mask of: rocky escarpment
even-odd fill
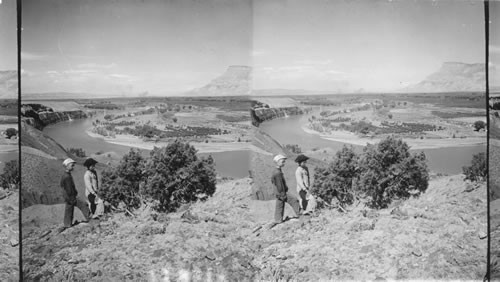
[[[265,121],[270,120],[277,118],[289,116],[294,115],[304,114],[304,110],[299,107],[294,106],[294,107],[269,108],[261,108],[251,109],[252,124],[257,125]]]
[[[87,114],[80,110],[71,110],[73,111],[53,112],[33,112],[25,114],[22,118],[23,122],[40,130],[41,130],[46,126],[57,123],[62,121],[66,121],[70,120],[77,119],[87,118]]]

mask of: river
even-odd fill
[[[65,148],[82,148],[89,155],[98,151],[105,152],[115,152],[121,155],[127,154],[131,147],[109,143],[100,138],[95,138],[86,134],[85,131],[92,126],[91,119],[78,120],[63,122],[48,126],[44,129],[44,133],[51,137],[58,142]],[[270,135],[282,144],[297,144],[304,151],[316,148],[321,148],[330,147],[337,150],[341,148],[345,143],[327,140],[323,139],[317,135],[305,133],[301,128],[304,122],[304,116],[292,116],[292,117],[277,119],[265,122],[260,125],[261,129]],[[427,157],[430,170],[437,173],[452,174],[457,174],[462,172],[462,167],[470,164],[473,155],[486,150],[486,146],[471,146],[467,147],[454,147],[434,149],[425,149],[423,150]],[[235,151],[212,153],[199,153],[200,156],[212,155],[215,161],[217,173],[221,176],[236,178],[240,178],[248,176],[250,157],[249,151]],[[149,150],[142,150],[144,157],[149,154]],[[362,151],[362,146],[355,146],[357,150]]]
[[[50,125],[44,128],[43,132],[55,140],[65,148],[81,148],[89,155],[98,152],[115,152],[120,155],[124,155],[130,151],[131,147],[108,143],[102,138],[95,138],[88,135],[85,131],[92,126],[92,119],[81,119],[70,121],[60,122],[56,124]],[[211,155],[215,162],[217,172],[221,177],[241,178],[249,175],[249,169],[250,155],[248,151],[243,150],[241,151],[220,152],[210,153],[200,153],[199,155],[204,157]],[[143,156],[149,156],[149,150],[141,149]]]
[[[305,116],[291,116],[286,118],[277,119],[265,122],[260,125],[260,128],[274,138],[281,144],[297,144],[304,151],[316,148],[322,148],[329,147],[339,151],[345,143],[323,139],[318,135],[305,133],[302,129],[302,125],[306,123]],[[486,145],[476,145],[464,147],[451,147],[434,149],[412,150],[414,152],[423,151],[427,158],[430,170],[437,173],[450,174],[457,174],[462,173],[462,166],[470,165],[473,155],[482,152],[486,152]],[[357,151],[361,152],[363,147],[361,146],[354,146]]]

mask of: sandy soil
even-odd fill
[[[207,153],[220,152],[233,151],[250,150],[260,152],[261,150],[253,145],[249,142],[211,142],[207,143],[203,142],[188,142],[197,149],[199,153]],[[157,142],[150,142],[144,141],[137,137],[130,135],[118,135],[114,138],[108,137],[104,137],[87,130],[86,133],[90,136],[96,138],[100,138],[104,140],[109,143],[127,146],[142,149],[152,150],[155,146],[160,147],[168,145],[168,142],[159,141]]]
[[[471,137],[467,138],[427,138],[423,139],[403,138],[404,141],[413,149],[432,149],[437,148],[460,147],[479,145],[486,145],[486,137]],[[374,144],[380,142],[383,138],[373,138],[361,137],[353,133],[346,131],[336,131],[331,134],[322,134],[303,126],[302,129],[309,134],[317,134],[323,139],[341,142],[354,145],[364,146],[367,144]]]
[[[19,146],[16,144],[11,144],[9,145],[0,145],[0,153],[13,152],[19,151]]]
[[[205,203],[197,203],[178,212],[166,215],[158,215],[147,208],[136,211],[136,217],[132,218],[122,213],[112,215],[106,219],[86,225],[78,225],[61,233],[55,232],[60,225],[52,218],[61,218],[62,207],[38,205],[23,212],[23,218],[35,213],[23,227],[24,274],[26,279],[99,281],[120,280],[139,281],[180,280],[205,281],[209,280],[245,281],[262,280],[266,281],[397,280],[419,279],[458,280],[481,280],[486,272],[486,188],[484,184],[470,186],[463,181],[461,176],[451,176],[432,180],[426,193],[419,198],[411,199],[384,210],[370,210],[361,205],[351,208],[347,214],[333,210],[324,210],[312,216],[286,222],[270,229],[274,208],[274,201],[254,201],[248,196],[252,180],[247,178],[218,184],[216,194]],[[286,214],[293,215],[287,207]]]

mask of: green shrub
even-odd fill
[[[479,121],[474,122],[474,127],[475,131],[478,131],[485,128],[486,127],[486,123],[483,121],[477,120]]]
[[[195,148],[187,143],[183,143],[179,141],[175,141],[165,147],[159,148],[155,147],[150,153],[150,157],[145,164],[145,185],[141,187],[141,194],[153,200],[157,201],[155,209],[159,211],[174,211],[183,204],[199,200],[203,200],[214,194],[216,187],[216,176],[214,162],[211,156],[207,158],[198,158]]]
[[[332,162],[331,162],[325,167],[320,167],[316,168],[314,176],[315,180],[311,188],[311,192],[325,200],[330,203],[333,198],[337,198],[341,204],[346,205],[352,204],[354,197],[352,182],[356,178],[357,174],[358,157],[354,151],[352,146],[348,147],[344,145],[341,151],[337,152]]]
[[[19,171],[18,160],[12,160],[7,162],[6,162],[4,167],[3,172],[0,176],[0,183],[2,187],[6,188],[10,187],[11,184],[18,185],[20,182],[20,176]]]
[[[143,173],[145,161],[139,151],[131,149],[122,159],[117,167],[110,167],[105,169],[102,174],[102,182],[100,194],[101,197],[116,207],[121,201],[129,208],[138,208],[141,203],[139,192],[139,187],[144,180],[144,173]]]
[[[484,152],[480,152],[482,153],[475,154],[471,162],[471,166],[464,166],[462,169],[466,180],[477,181],[481,181],[486,179],[487,173],[487,168],[486,153]]]
[[[10,138],[17,135],[17,130],[14,128],[7,128],[5,132],[7,137],[7,138],[11,139]]]
[[[174,211],[183,204],[199,200],[203,200],[214,194],[216,187],[216,176],[214,162],[211,156],[207,158],[198,158],[195,147],[177,140],[164,147],[160,148],[156,147],[151,151],[148,158],[143,158],[139,151],[132,150],[122,159],[117,167],[105,169],[102,174],[102,182],[101,197],[116,207],[121,201],[130,209],[138,208],[145,201],[152,202],[155,210],[163,212],[170,212]]]
[[[284,146],[286,150],[290,151],[291,153],[298,154],[302,153],[301,149],[297,144],[291,145],[293,144],[287,144]]]
[[[68,151],[71,155],[72,154],[77,157],[86,157],[86,152],[81,148],[69,148]]]
[[[369,206],[376,208],[385,208],[394,199],[406,199],[410,197],[410,190],[416,190],[423,192],[427,189],[429,177],[425,154],[423,152],[412,156],[409,151],[409,146],[399,138],[389,136],[378,144],[372,145],[368,145],[364,148],[362,157],[360,158],[359,165],[360,170],[357,185],[358,189],[370,199]]]

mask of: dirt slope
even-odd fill
[[[275,167],[275,163],[273,161],[273,157],[278,154],[283,154],[288,157],[285,167],[282,168],[290,193],[296,196],[296,187],[295,172],[297,168],[297,164],[294,161],[297,155],[284,148],[273,138],[264,132],[254,127],[252,144],[264,151],[269,152],[268,154],[257,152],[251,152],[250,166],[251,174],[253,179],[252,192],[252,196],[255,199],[263,199],[268,200],[275,199],[272,185],[270,181],[272,173]],[[304,153],[311,158],[308,161],[308,166],[311,173],[310,177],[312,182],[314,177],[313,173],[315,168],[326,163],[316,157],[321,156],[317,154],[314,155],[309,152]]]
[[[67,153],[63,147],[54,140],[43,133],[39,130],[23,122],[21,125],[21,146],[25,146],[37,149],[49,155],[59,159],[63,159],[67,157]]]
[[[0,281],[19,281],[19,205],[18,207],[19,199],[19,195],[18,191],[6,191],[0,188],[0,257]]]
[[[59,234],[55,231],[62,220],[62,207],[38,205],[23,210],[23,223],[23,241],[24,275],[28,280],[67,279],[75,281],[157,281],[167,278],[178,281],[191,277],[194,281],[262,279],[267,280],[291,278],[296,281],[390,279],[482,279],[486,271],[486,185],[467,185],[460,176],[449,176],[431,180],[429,190],[418,199],[411,199],[389,209],[376,211],[359,206],[346,213],[328,210],[298,221],[288,221],[269,230],[275,202],[250,200],[251,179],[236,180],[218,185],[216,194],[206,202],[193,204],[190,208],[168,215],[159,215],[146,208],[136,212],[137,217],[133,218],[116,213],[105,220],[87,225],[78,225]]]

